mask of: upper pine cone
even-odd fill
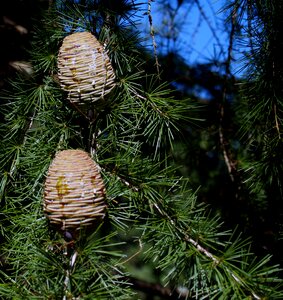
[[[65,150],[57,153],[49,168],[45,184],[44,195],[44,210],[51,223],[58,227],[62,231],[67,231],[74,232],[83,227],[92,225],[95,220],[103,218],[105,214],[106,205],[104,200],[105,198],[105,188],[96,163],[90,157],[87,152],[80,150]]]
[[[62,46],[60,48],[58,56],[58,75],[61,86],[64,90],[68,92],[68,99],[73,103],[83,106],[104,98],[115,86],[115,74],[108,56],[100,42],[89,32],[76,32],[64,38]]]

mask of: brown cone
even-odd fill
[[[105,95],[106,95],[115,87],[115,74],[108,56],[104,48],[96,38],[89,32],[76,32],[66,37],[59,51],[58,60],[58,75],[61,86],[64,90],[68,92],[68,98],[79,110],[86,111],[88,106],[89,107],[99,100],[103,100]]]
[[[90,157],[87,152],[80,150],[65,150],[57,153],[49,168],[45,183],[44,196],[44,210],[51,223],[57,227],[62,231],[74,232],[84,227],[93,225],[95,221],[102,219],[105,215],[106,206],[105,201],[105,188],[96,163]]]

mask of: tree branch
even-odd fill
[[[168,220],[170,221],[170,222],[179,233],[183,236],[183,240],[190,244],[192,244],[199,252],[200,253],[204,255],[215,263],[215,265],[219,265],[222,264],[222,266],[232,278],[238,284],[243,287],[244,287],[248,286],[243,278],[242,278],[227,266],[223,265],[222,260],[214,255],[202,246],[195,240],[188,235],[185,231],[177,226],[176,221],[173,220],[164,210],[159,208],[159,206],[155,203],[154,205],[160,214]],[[249,287],[249,292],[252,294],[255,299],[262,299],[255,291],[250,288]]]

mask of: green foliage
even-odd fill
[[[281,299],[283,295],[278,274],[280,270],[279,266],[270,264],[270,256],[259,260],[252,254],[249,241],[241,239],[224,228],[219,217],[207,212],[207,206],[199,203],[186,178],[179,177],[173,167],[171,154],[177,137],[181,130],[197,122],[192,112],[197,108],[191,100],[177,99],[167,85],[158,81],[157,75],[146,73],[148,54],[141,49],[137,33],[132,29],[131,12],[138,8],[131,1],[118,1],[122,6],[111,6],[110,1],[95,1],[96,6],[88,6],[90,1],[85,1],[85,5],[66,6],[63,2],[60,12],[50,10],[43,25],[36,32],[30,53],[33,64],[33,74],[29,77],[20,76],[13,79],[1,101],[1,115],[5,118],[0,128],[1,138],[0,152],[1,190],[1,221],[0,234],[4,241],[1,245],[0,296],[7,299],[135,299],[139,297],[129,279],[132,274],[138,272],[136,265],[141,264],[151,270],[152,278],[175,289],[183,285],[188,291],[186,299]],[[42,209],[43,185],[48,168],[57,150],[79,148],[86,150],[100,166],[107,193],[108,214],[102,225],[95,230],[82,232],[77,241],[67,241],[48,224]],[[56,57],[67,28],[72,30],[89,29],[106,44],[117,75],[117,87],[94,122],[90,123],[66,101],[65,93],[60,90],[56,75]],[[139,248],[136,252],[136,241],[139,241]]]
[[[248,166],[248,177],[255,191],[262,188],[267,191],[272,190],[276,194],[275,199],[282,198],[282,184],[280,178],[282,175],[282,138],[281,140],[283,118],[282,113],[282,91],[281,87],[282,77],[282,61],[280,53],[283,45],[281,37],[282,19],[282,3],[274,5],[269,1],[262,1],[249,8],[253,23],[258,25],[253,25],[250,33],[250,41],[251,53],[250,58],[245,61],[247,65],[246,70],[249,80],[243,87],[243,99],[240,108],[240,113],[246,111],[242,128],[242,133],[247,141],[250,162]]]

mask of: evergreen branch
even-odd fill
[[[161,217],[165,217],[169,222],[175,229],[178,235],[180,235],[183,240],[187,243],[191,244],[195,247],[197,251],[206,257],[213,262],[214,267],[220,267],[229,275],[231,279],[241,287],[246,289],[252,294],[255,299],[265,299],[257,292],[250,285],[246,278],[242,275],[246,274],[239,269],[236,273],[237,268],[233,265],[227,264],[223,258],[218,257],[213,254],[208,250],[204,248],[201,244],[187,234],[186,231],[178,226],[177,219],[173,220],[167,212],[156,203],[154,203],[154,206]],[[242,255],[240,253],[240,258]]]
[[[200,242],[193,238],[187,233],[188,229],[184,229],[178,225],[179,222],[177,218],[173,219],[166,210],[166,209],[162,207],[154,201],[149,200],[158,213],[161,217],[166,219],[173,227],[176,232],[172,234],[181,238],[182,240],[191,245],[201,254],[211,261],[214,268],[220,267],[227,275],[230,279],[239,285],[239,287],[248,290],[255,299],[264,299],[254,288],[250,283],[248,279],[248,275],[242,270],[237,268],[233,263],[229,263],[228,260],[230,260],[241,263],[243,255],[242,248],[246,245],[245,241],[239,243],[238,245],[239,253],[233,256],[229,255],[229,248],[226,251],[227,258],[215,255],[210,251],[206,248],[202,246]],[[145,185],[141,185],[143,186],[133,188],[137,191],[142,194],[146,197],[151,197],[150,195],[145,193]],[[132,188],[134,184],[122,181],[123,183]],[[238,249],[231,245],[232,254]],[[263,261],[259,265],[254,268],[259,268]],[[260,274],[254,274],[255,278]],[[265,263],[269,260],[264,259]],[[271,273],[276,271],[274,269]],[[232,244],[235,245],[236,241]],[[155,199],[155,196],[152,197]],[[140,253],[140,250],[137,252]]]
[[[161,209],[160,208],[157,203],[154,203],[154,205],[157,210],[161,216],[166,217],[166,218],[175,228],[178,232],[182,234],[185,241],[193,245],[199,252],[203,254],[210,259],[216,264],[218,265],[220,262],[221,261],[214,256],[214,255],[204,248],[195,240],[190,237],[180,229],[177,225],[176,221],[173,220],[168,214],[165,210]]]
[[[244,86],[242,93],[243,99],[239,107],[239,111],[244,118],[239,121],[242,138],[248,139],[249,143],[244,142],[248,147],[244,147],[243,151],[247,151],[247,159],[244,166],[248,171],[245,173],[250,177],[244,182],[250,182],[249,186],[252,196],[258,197],[259,192],[261,195],[260,206],[265,203],[266,209],[270,210],[264,218],[269,219],[272,214],[273,224],[275,224],[274,218],[280,220],[282,212],[281,205],[279,204],[283,194],[282,185],[278,178],[282,177],[282,150],[281,152],[282,142],[281,134],[282,128],[282,91],[281,87],[282,77],[282,61],[280,55],[282,47],[282,4],[278,2],[275,6],[268,1],[257,3],[248,0],[247,6],[248,14],[250,18],[248,25],[249,41],[249,52],[245,59],[246,65],[246,72],[247,82]],[[274,196],[268,202],[267,200],[271,190]]]

